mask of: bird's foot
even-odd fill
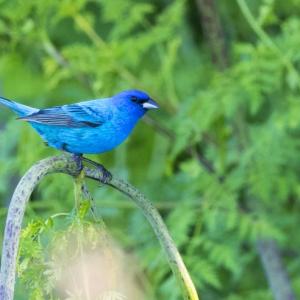
[[[83,159],[82,155],[78,154],[72,154],[73,160],[75,161],[76,165],[76,174],[80,174],[83,169],[83,165],[82,161]]]
[[[99,164],[98,164],[97,168],[101,171],[103,175],[102,182],[105,184],[109,183],[111,180],[112,179],[112,175],[103,165]]]
[[[109,183],[110,182],[112,178],[112,174],[101,164],[89,159],[85,157],[82,157],[82,160],[92,165],[98,169],[102,174],[102,179],[101,181],[105,184]]]

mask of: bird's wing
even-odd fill
[[[32,122],[49,125],[58,126],[63,126],[76,128],[85,127],[96,127],[100,126],[109,120],[110,114],[105,112],[105,110],[86,105],[76,104],[68,105],[38,110],[39,111],[29,115],[20,118],[20,119]]]

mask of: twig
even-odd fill
[[[102,38],[95,30],[91,25],[88,20],[81,15],[79,14],[75,14],[73,18],[78,27],[82,30],[93,43],[97,48],[101,49],[109,50],[109,47]],[[138,87],[142,87],[142,85],[138,78],[127,69],[120,64],[120,62],[112,61],[113,66],[120,76],[132,84],[136,85]]]
[[[22,222],[26,206],[30,196],[36,186],[47,174],[56,173],[64,173],[73,176],[78,175],[76,169],[76,164],[69,155],[63,155],[45,159],[40,161],[31,167],[27,173],[21,179],[13,195],[9,208],[6,222],[1,261],[0,286],[0,300],[13,300],[16,273],[17,255],[19,243]],[[147,198],[143,194],[130,184],[114,177],[107,184],[128,196],[142,211],[152,227],[161,245],[164,250],[171,268],[177,280],[181,287],[185,300],[199,300],[196,290],[182,259],[162,219],[158,212]],[[91,169],[84,167],[84,173],[86,177],[97,181],[104,182],[103,173],[98,169]]]
[[[252,29],[262,42],[264,44],[271,50],[276,54],[281,61],[286,67],[290,74],[290,75],[294,76],[295,80],[295,87],[300,87],[300,79],[298,71],[295,68],[293,64],[289,59],[273,41],[263,29],[260,24],[256,21],[247,4],[245,0],[236,0],[239,7],[243,15],[248,23]]]

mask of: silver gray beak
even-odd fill
[[[158,109],[159,107],[159,106],[154,100],[150,99],[148,101],[143,103],[142,106],[143,104],[143,108],[148,109]]]

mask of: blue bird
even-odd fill
[[[4,98],[0,97],[0,103],[6,106],[15,112],[20,120],[28,121],[31,125],[48,145],[54,148],[74,154],[76,158],[81,158],[83,154],[96,154],[106,152],[112,150],[124,141],[130,134],[140,118],[150,109],[155,109],[159,107],[157,103],[153,100],[144,92],[137,90],[128,90],[115,95],[110,98],[99,99],[42,109],[33,108]]]

